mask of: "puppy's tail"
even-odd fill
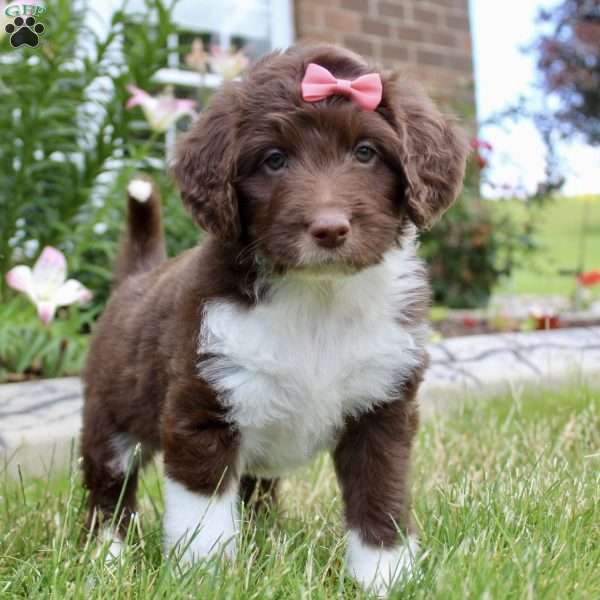
[[[144,175],[137,175],[128,183],[127,191],[128,201],[126,230],[121,241],[120,249],[115,268],[115,282],[118,286],[124,279],[131,275],[151,270],[166,259],[166,254],[161,215],[161,203],[159,194],[156,186],[152,179]]]

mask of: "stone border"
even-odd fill
[[[422,413],[427,416],[444,409],[461,398],[489,396],[493,394],[510,392],[525,386],[544,387],[572,381],[585,381],[591,384],[600,384],[600,327],[540,332],[500,334],[451,338],[429,345],[431,363],[419,395]],[[65,464],[71,454],[80,430],[82,402],[82,385],[79,378],[62,378],[0,385],[0,454],[10,474],[18,473],[18,464],[28,475],[43,475],[51,468]]]

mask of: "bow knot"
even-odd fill
[[[301,84],[302,96],[305,101],[315,102],[332,95],[342,95],[348,97],[362,108],[371,111],[376,109],[382,98],[382,84],[380,75],[376,73],[370,73],[359,77],[353,80],[337,79],[329,70],[315,63],[310,63],[307,68]]]

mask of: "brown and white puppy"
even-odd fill
[[[410,522],[407,477],[410,451],[418,420],[415,396],[426,362],[428,288],[424,266],[415,253],[416,229],[426,227],[455,200],[462,182],[467,146],[463,133],[440,113],[419,89],[396,74],[382,74],[383,98],[376,111],[366,111],[344,96],[333,96],[315,103],[302,100],[300,84],[309,62],[320,64],[339,78],[352,79],[374,70],[359,57],[340,48],[324,45],[295,47],[268,55],[254,66],[243,81],[224,85],[180,145],[174,171],[185,204],[209,235],[200,246],[165,262],[159,202],[150,182],[138,179],[130,184],[129,225],[117,268],[119,284],[96,328],[85,374],[85,404],[82,446],[85,483],[90,493],[90,524],[119,522],[111,552],[116,553],[134,508],[138,466],[155,451],[164,451],[165,495],[164,535],[166,550],[181,542],[184,560],[191,561],[220,552],[234,556],[238,531],[238,499],[248,499],[258,490],[273,492],[279,476],[323,450],[331,451],[344,501],[348,536],[347,567],[356,580],[380,594],[412,567],[417,544]]]

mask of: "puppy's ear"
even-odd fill
[[[235,172],[236,89],[232,84],[214,95],[208,108],[204,110],[197,121],[183,138],[178,146],[175,163],[172,171],[185,205],[200,226],[224,241],[234,241],[239,238],[241,229],[237,198],[233,183]]]
[[[398,159],[402,167],[406,181],[406,199],[409,217],[419,229],[428,228],[454,201],[461,190],[468,152],[468,141],[465,133],[455,122],[443,116],[423,90],[418,85],[400,80],[398,75],[392,74],[384,78],[384,101],[381,110],[395,128],[399,139],[397,149]]]

